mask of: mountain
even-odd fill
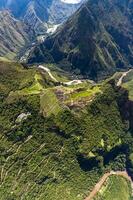
[[[116,0],[90,0],[85,4],[83,4],[79,10],[55,33],[51,36],[47,37],[43,43],[35,46],[34,50],[31,51],[28,60],[29,63],[38,62],[54,62],[59,63],[64,69],[69,70],[73,70],[84,75],[93,79],[100,79],[109,74],[113,73],[114,71],[130,67],[133,65],[133,1],[123,0],[122,1]]]
[[[9,0],[3,0],[5,1],[1,1],[0,6],[1,9],[9,9],[14,16],[14,17],[18,19],[22,19],[25,23],[29,24],[33,27],[36,32],[41,34],[45,32],[48,27],[47,28],[47,23],[50,24],[59,24],[65,21],[72,13],[76,11],[84,0],[75,1],[53,0]]]
[[[38,36],[47,34],[51,33],[51,31],[55,30],[57,26],[57,24],[63,23],[70,15],[78,9],[82,2],[77,1],[71,2],[64,1],[58,0],[33,0],[35,1],[29,0],[1,0],[0,3],[0,11],[1,9],[0,16],[1,16],[0,21],[0,42],[2,47],[0,51],[0,56],[11,57],[13,58],[24,52],[27,46],[32,46],[32,43],[38,40]],[[9,54],[11,53],[12,55]]]
[[[27,25],[21,21],[17,20],[7,11],[0,11],[0,56],[4,56],[9,58],[12,59],[18,54],[22,51],[32,42],[35,37],[34,31]]]

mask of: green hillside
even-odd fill
[[[129,93],[129,97],[132,101],[133,99],[133,71],[131,70],[123,80],[123,82],[122,86],[126,89],[127,89]]]
[[[133,66],[133,0],[0,0],[0,200],[122,200],[133,200]]]
[[[99,193],[97,194],[96,198],[93,199],[95,200],[131,200],[131,193],[132,195],[130,183],[124,178],[117,176],[113,176],[109,178],[106,183],[101,189]]]
[[[90,82],[85,82],[74,86],[67,86],[60,82],[54,82],[47,73],[34,67],[28,68],[16,63],[10,62],[0,61],[0,148],[1,154],[0,163],[0,192],[1,200],[5,200],[9,199],[16,200],[25,199],[29,200],[33,199],[46,200],[54,199],[59,200],[61,199],[65,200],[83,200],[89,193],[102,175],[108,170],[124,170],[126,166],[126,157],[127,153],[124,147],[125,143],[128,145],[127,150],[130,145],[128,141],[124,139],[127,133],[127,128],[122,119],[118,101],[123,97],[123,92],[114,86],[113,80],[107,83],[102,83],[98,85]],[[57,78],[61,76],[60,71],[55,69],[50,72],[56,74]],[[133,137],[129,134],[130,142]],[[66,75],[66,80],[70,78]]]

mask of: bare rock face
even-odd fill
[[[19,123],[27,119],[29,115],[30,117],[31,115],[31,113],[27,112],[29,113],[22,113],[17,117],[16,122],[17,123]]]

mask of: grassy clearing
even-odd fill
[[[43,93],[40,98],[40,104],[41,110],[44,116],[50,116],[52,114],[57,114],[60,110],[61,112],[61,107],[57,98],[55,94],[54,93],[53,89],[46,89]]]
[[[42,79],[41,75],[39,74],[35,74],[34,77],[34,81],[30,87],[25,88],[21,91],[19,91],[23,93],[21,94],[29,94],[27,95],[32,94],[38,94],[44,89],[42,85],[41,86],[40,82]]]
[[[71,95],[71,98],[74,100],[75,99],[87,97],[90,97],[96,94],[101,92],[100,87],[96,86],[97,87],[94,87],[91,89],[84,90],[80,92],[74,93]]]
[[[94,199],[95,200],[130,200],[131,198],[131,186],[129,181],[122,177],[114,175],[110,176],[112,177],[109,177],[106,183],[101,189],[98,194]]]
[[[24,88],[19,90],[13,91],[11,91],[8,96],[7,98],[7,102],[10,103],[24,96],[31,95],[35,95],[40,94],[40,93],[43,89],[43,87],[38,80],[35,79],[35,76],[33,80],[27,79],[24,78],[24,82],[21,82],[20,86],[18,87],[20,88]],[[26,86],[27,84],[27,88]]]
[[[94,97],[99,94],[102,93],[101,86],[102,85],[99,85],[95,86],[89,83],[89,82],[85,82],[77,85],[74,85],[67,87],[62,88],[64,91],[65,98],[64,103],[67,105],[71,104],[71,102],[72,102],[78,105],[79,107],[80,105],[84,107],[84,106],[88,104],[88,102],[91,102]]]

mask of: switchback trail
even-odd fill
[[[93,199],[100,190],[107,179],[109,177],[112,175],[121,176],[125,178],[131,182],[132,189],[133,187],[133,183],[131,178],[126,171],[115,171],[117,172],[111,171],[111,172],[105,173],[98,183],[97,183],[87,198],[84,199],[87,200],[93,200]]]

